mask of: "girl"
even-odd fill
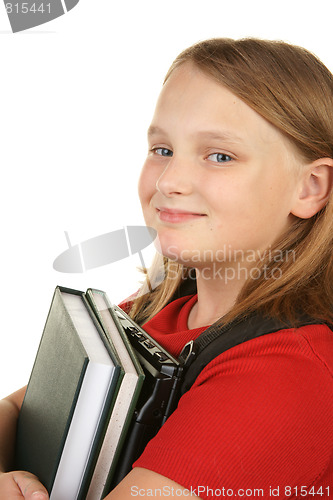
[[[157,258],[140,293],[123,305],[131,316],[174,355],[178,356],[186,342],[199,336],[211,324],[227,326],[236,318],[245,322],[254,314],[277,319],[284,325],[277,331],[241,344],[218,356],[205,367],[156,437],[152,439],[128,476],[108,495],[108,499],[128,499],[134,496],[192,496],[205,499],[224,496],[299,497],[308,495],[328,498],[333,489],[333,335],[331,331],[333,290],[333,206],[331,193],[333,181],[333,77],[321,62],[306,50],[285,43],[250,39],[239,40],[213,39],[194,45],[178,56],[167,75],[148,134],[149,152],[140,177],[139,192],[146,223],[157,230],[161,258]],[[1,402],[2,471],[9,470],[16,422],[24,392],[22,390]],[[45,498],[45,490],[32,475],[21,472],[11,472],[0,475],[0,498]]]

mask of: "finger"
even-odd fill
[[[20,489],[23,496],[26,500],[47,500],[49,497],[48,493],[46,489],[40,482],[37,477],[32,474],[24,472],[19,472],[13,476],[17,484]]]
[[[12,473],[2,473],[0,476],[0,500],[22,500],[23,496],[21,491],[16,481],[15,481]]]

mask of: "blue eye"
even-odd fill
[[[229,155],[222,153],[216,153],[209,155],[208,158],[217,163],[226,163],[232,161],[232,157],[229,156]]]
[[[167,157],[171,157],[173,156],[173,152],[169,149],[165,148],[157,148],[153,149],[153,152],[158,155]]]

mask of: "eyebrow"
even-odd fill
[[[211,130],[213,131],[199,131],[196,135],[203,138],[229,142],[234,143],[244,142],[243,141],[245,139],[238,135],[233,133],[226,130],[221,131],[217,130],[218,131]]]
[[[167,133],[164,130],[159,127],[154,125],[150,125],[149,129],[148,127],[147,135],[149,136],[158,135],[156,134],[161,134],[165,135]]]
[[[225,130],[209,130],[205,131],[200,131],[195,134],[194,135],[200,138],[231,142],[232,143],[239,143],[244,141],[244,138],[233,133]],[[151,125],[148,130],[148,137],[160,134],[163,135],[168,135],[163,129],[155,125]]]

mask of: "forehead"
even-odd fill
[[[151,134],[163,129],[181,130],[182,132],[191,134],[209,132],[226,135],[234,138],[238,141],[245,140],[251,141],[255,137],[265,142],[279,140],[283,141],[284,136],[271,124],[226,87],[204,73],[192,63],[183,63],[172,72],[163,87],[158,100],[150,131]]]

